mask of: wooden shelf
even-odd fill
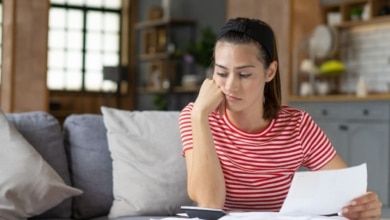
[[[170,20],[164,20],[146,21],[140,22],[136,24],[135,28],[138,29],[154,28],[154,27],[170,25],[182,25],[195,24],[195,22],[194,20],[184,19],[172,19]]]
[[[326,24],[328,13],[334,12],[335,13],[339,13],[340,17],[340,23],[333,26],[340,29],[344,28],[348,28],[357,26],[375,24],[379,23],[390,22],[390,15],[384,15],[382,16],[378,14],[378,10],[382,7],[388,4],[387,1],[381,0],[350,0],[346,1],[341,1],[338,3],[326,4],[322,6],[323,16]],[[362,10],[362,16],[364,11],[364,7],[367,3],[370,6],[368,11],[369,15],[369,20],[362,20],[362,17],[358,20],[351,20],[351,14],[353,10]]]
[[[159,94],[168,93],[168,89],[161,88],[147,87],[141,87],[137,89],[139,94]]]
[[[177,86],[173,88],[174,92],[179,93],[191,93],[198,92],[200,88],[200,86]]]
[[[145,82],[140,83],[136,89],[136,95],[141,95],[160,96],[169,103],[171,99],[179,99],[186,98],[187,95],[198,91],[199,87],[178,87],[173,85],[177,85],[180,79],[180,66],[184,61],[182,56],[178,51],[185,51],[184,46],[190,42],[195,41],[196,27],[196,21],[187,19],[173,19],[167,20],[162,19],[158,20],[146,21],[138,22],[135,26],[135,31],[140,32],[135,34],[141,45],[141,49],[137,54],[138,61],[137,66],[142,67],[134,74],[138,75],[145,74],[145,76],[139,77]],[[180,100],[171,103],[177,103],[169,106],[169,108],[178,110],[183,107],[179,106],[181,102]],[[162,88],[167,84],[172,86],[168,88]],[[156,84],[161,85],[161,87],[155,87]],[[150,102],[149,99],[144,101]],[[181,94],[177,96],[174,94]]]
[[[137,89],[139,94],[156,94],[169,93],[170,91],[169,89],[165,89],[161,88],[160,89],[151,87],[141,87]],[[172,90],[173,93],[195,93],[199,91],[200,87],[201,86],[175,86]]]
[[[159,52],[161,53],[147,54],[141,54],[139,57],[140,61],[151,61],[156,60],[167,59],[171,57],[171,54],[166,52]]]
[[[369,25],[373,24],[386,23],[386,22],[390,23],[390,15],[385,15],[387,16],[381,16],[375,17],[365,21],[350,21],[344,22],[338,25],[335,25],[335,27],[341,29],[345,28],[349,28],[359,26]]]

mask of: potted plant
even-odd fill
[[[197,74],[198,82],[202,81],[205,76],[209,76],[211,68],[210,67],[212,59],[213,53],[214,45],[216,41],[216,35],[211,27],[207,25],[207,27],[201,29],[201,35],[199,40],[194,42],[190,43],[183,57],[186,65],[189,66],[193,66],[193,64],[196,64],[195,69],[197,70],[195,71],[192,70],[193,74]]]
[[[350,13],[350,18],[352,21],[356,21],[361,19],[361,16],[363,11],[361,7],[356,6],[356,7],[351,8]]]
[[[187,52],[189,55],[193,56],[195,62],[201,66],[205,68],[206,68],[210,67],[211,62],[213,53],[213,49],[216,39],[216,35],[210,26],[201,29],[201,39],[189,45]]]

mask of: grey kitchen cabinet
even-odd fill
[[[353,166],[366,163],[368,171],[368,189],[377,192],[385,208],[390,205],[389,199],[390,187],[389,171],[390,165],[389,161],[390,151],[389,152],[390,144],[389,140],[390,130],[390,103],[386,102],[293,102],[288,105],[307,111],[324,132],[332,143],[338,153],[349,166]]]
[[[348,163],[352,166],[367,162],[368,176],[368,189],[377,192],[385,205],[389,204],[388,200],[389,188],[389,178],[388,174],[389,166],[389,125],[384,123],[374,123],[350,122],[349,141],[349,154]]]
[[[348,147],[345,147],[349,145],[348,140],[348,130],[349,130],[348,126],[343,123],[333,121],[319,120],[315,119],[316,122],[321,128],[325,133],[332,143],[334,147],[335,147],[338,154],[342,157],[345,162],[349,165],[348,159],[349,159]]]

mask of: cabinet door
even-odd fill
[[[347,124],[342,122],[328,121],[319,120],[315,120],[316,122],[319,126],[324,132],[335,148],[338,154],[348,165],[350,164],[349,159],[348,134],[348,130],[349,128]]]
[[[388,198],[389,188],[389,173],[388,169],[389,165],[389,125],[384,123],[362,122],[351,122],[349,128],[349,157],[350,165],[352,166],[364,163],[367,163],[368,175],[368,189],[377,192],[384,206],[389,204]]]

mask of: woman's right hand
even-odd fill
[[[220,87],[216,84],[215,80],[207,78],[206,78],[202,84],[197,98],[196,99],[194,107],[195,108],[199,111],[207,115],[216,110],[218,110],[218,108],[224,101],[224,95]]]
[[[215,81],[211,79],[205,79],[201,87],[191,112],[191,119],[192,149],[186,151],[185,155],[187,167],[187,174],[188,181],[187,188],[190,198],[196,202],[198,206],[213,208],[221,208],[224,206],[226,194],[225,180],[219,159],[216,150],[209,122],[209,114],[216,110],[224,108],[224,95],[221,89]]]

